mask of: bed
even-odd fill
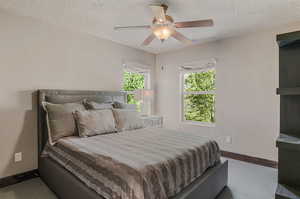
[[[220,161],[218,146],[214,141],[203,139],[198,147],[198,138],[199,134],[186,134],[164,129],[153,128],[141,129],[128,132],[96,136],[88,138],[69,137],[61,139],[54,147],[47,145],[48,136],[45,112],[42,107],[42,102],[62,103],[73,102],[85,99],[100,101],[113,101],[126,102],[126,93],[115,91],[78,91],[56,90],[38,90],[38,136],[39,150],[38,165],[41,178],[57,195],[61,199],[81,198],[88,199],[97,199],[118,198],[112,190],[104,191],[105,187],[101,187],[101,178],[111,178],[107,173],[112,173],[121,179],[126,179],[122,187],[128,187],[121,198],[135,198],[140,199],[157,198],[162,199],[166,198],[175,199],[214,199],[223,189],[227,185],[228,171],[228,161]],[[83,172],[79,172],[85,165],[89,171],[90,177]],[[197,166],[196,161],[196,157],[203,157],[200,162],[203,162],[202,166]],[[101,165],[112,165],[111,167],[95,168],[97,161]],[[109,183],[120,183],[119,179]],[[168,160],[168,165],[160,163],[167,162],[164,158]],[[112,184],[112,188],[119,188]],[[126,169],[127,171],[126,177],[124,177]],[[136,173],[136,171],[144,171],[140,173]],[[102,170],[109,168],[106,172]],[[133,153],[138,150],[140,153]],[[100,147],[98,143],[103,143]],[[134,186],[134,190],[129,188]]]

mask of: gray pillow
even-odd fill
[[[113,107],[112,103],[99,103],[92,101],[86,101],[88,100],[84,101],[84,103],[87,109],[98,110],[108,109],[112,109]]]
[[[75,118],[78,129],[79,135],[81,137],[87,137],[95,135],[104,134],[108,133],[115,132],[117,131],[115,123],[115,120],[111,109],[105,109],[103,110],[93,110],[77,111],[73,113]]]
[[[137,108],[136,104],[129,104],[115,101],[113,104],[114,108],[119,109],[124,109],[137,110]]]
[[[131,130],[135,129],[144,128],[144,124],[141,118],[139,113],[135,110],[125,109],[113,109],[113,113],[116,121],[116,124],[118,131]]]
[[[55,144],[60,138],[70,136],[76,135],[77,131],[75,121],[72,113],[76,111],[77,110],[85,110],[85,107],[80,103],[72,103],[58,104],[54,104],[46,102],[43,102],[43,106],[47,114],[46,113],[47,121],[49,142],[51,145]]]

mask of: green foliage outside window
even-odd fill
[[[215,123],[215,94],[188,94],[188,92],[213,91],[215,90],[215,78],[216,74],[214,69],[204,72],[200,72],[186,73],[184,76],[184,92],[187,92],[184,96],[184,114],[185,120],[197,121],[202,122],[208,122]]]
[[[126,91],[133,91],[144,88],[145,82],[144,75],[142,74],[131,72],[129,72],[125,71],[123,75],[123,90]],[[140,103],[140,102],[134,99],[134,94],[128,94],[127,97],[127,103],[130,104],[136,104],[138,108],[139,111],[141,106]]]
[[[211,91],[215,90],[215,74],[216,76],[215,70],[211,70],[204,72],[200,72],[186,73],[184,76],[184,91]]]

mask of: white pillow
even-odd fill
[[[72,114],[73,112],[78,111],[85,110],[85,107],[80,103],[72,103],[58,104],[54,104],[46,102],[43,102],[43,107],[46,112],[46,117],[48,130],[49,144],[54,145],[59,139],[64,137],[73,136],[77,134],[77,131],[75,122],[74,118]]]
[[[115,132],[117,131],[115,123],[115,120],[111,109],[106,109],[102,110],[91,110],[77,111],[73,113],[75,118],[78,129],[79,135],[81,137],[87,137],[97,135],[110,133]]]
[[[141,118],[139,113],[135,110],[127,109],[113,109],[113,113],[116,121],[116,126],[119,132],[120,131],[131,130],[135,129],[144,128],[145,127],[143,122]]]

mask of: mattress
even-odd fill
[[[187,186],[200,176],[209,168],[220,163],[220,151],[218,145],[215,141],[202,137],[200,133],[193,133],[181,132],[160,128],[145,128],[141,129],[104,135],[100,135],[86,138],[71,137],[60,139],[57,144],[53,146],[47,145],[44,150],[43,155],[49,156],[82,181],[90,188],[102,196],[107,199],[166,199],[175,195],[181,191]]]

